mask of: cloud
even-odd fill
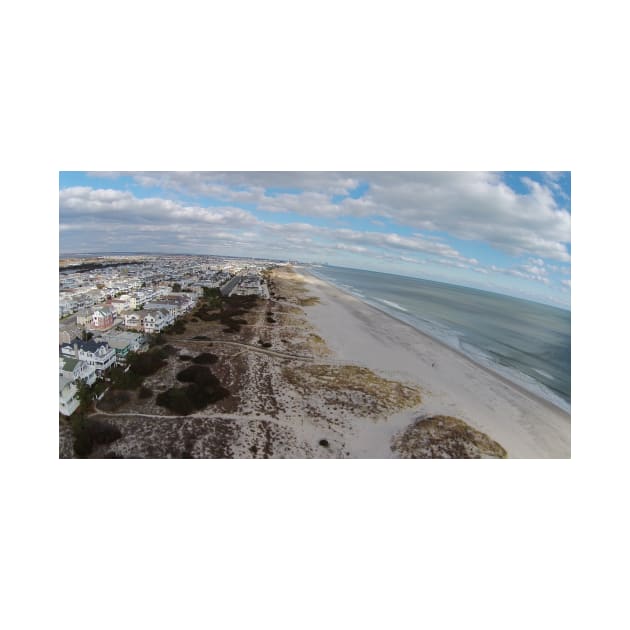
[[[567,262],[571,259],[566,246],[570,241],[570,212],[558,204],[559,179],[567,174],[551,173],[543,175],[544,184],[525,177],[521,181],[527,189],[526,194],[519,194],[506,183],[500,174],[484,172],[202,172],[130,173],[138,183],[238,203],[251,203],[261,210],[275,213],[290,212],[312,217],[369,217],[373,220],[386,219],[397,224],[431,232],[446,232],[460,239],[481,241],[512,255],[527,255]],[[362,183],[366,191],[358,198],[348,197]]]
[[[219,225],[246,226],[256,223],[257,219],[250,213],[238,207],[205,208],[201,206],[187,205],[171,200],[159,198],[139,198],[127,191],[108,189],[95,189],[87,187],[70,187],[59,191],[60,214],[65,221],[78,218],[86,220],[90,219],[108,222],[123,220],[131,225],[149,222],[155,223],[184,224],[191,223]]]

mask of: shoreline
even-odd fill
[[[336,356],[409,382],[414,382],[425,391],[422,413],[456,415],[496,440],[506,448],[510,457],[551,457],[570,458],[570,413],[544,398],[426,333],[300,267],[294,269],[306,282],[310,291],[320,298],[320,303],[305,309],[310,322],[318,328]]]
[[[469,362],[512,387],[524,395],[531,397],[541,404],[549,406],[553,410],[565,414],[570,419],[571,412],[543,396],[532,391],[523,385],[511,379],[497,370],[476,360],[461,350],[450,345],[437,337],[435,337],[426,332],[399,318],[382,308],[358,297],[352,293],[336,285],[327,279],[324,279],[300,267],[296,272],[306,276],[307,275],[311,276],[337,290],[349,297],[358,301],[367,307],[372,309],[385,316],[392,319],[398,323],[408,327],[416,333],[425,337],[429,340],[458,355]],[[536,382],[541,388],[545,385]],[[553,394],[559,398],[560,394]],[[570,404],[562,399],[566,404],[570,406]]]

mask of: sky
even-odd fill
[[[259,257],[321,263],[391,273],[462,285],[570,308],[571,213],[570,209],[570,172],[175,172],[61,172],[59,189],[60,219],[60,253],[139,252],[206,254]]]

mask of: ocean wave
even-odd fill
[[[404,312],[409,312],[409,311],[400,305],[394,302],[379,298],[375,298],[379,301],[391,307]]]

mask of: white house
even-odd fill
[[[156,310],[145,311],[145,315],[143,319],[143,328],[145,333],[158,333],[170,324],[174,320],[166,309],[154,309]]]
[[[92,385],[96,380],[96,372],[95,367],[79,359],[67,356],[59,356],[59,374],[74,382],[81,380],[85,381],[88,385]]]
[[[129,328],[133,330],[142,330],[142,315],[143,311],[134,311],[130,312],[123,313],[124,319],[125,327]]]
[[[79,407],[79,401],[75,396],[77,392],[77,388],[74,382],[64,376],[60,375],[59,378],[59,412],[64,415],[69,416]]]
[[[82,341],[78,338],[73,340],[70,344],[65,344],[61,346],[61,355],[66,356],[73,357],[84,361],[95,368],[97,376],[102,376],[104,371],[116,365],[116,351],[105,342],[92,340],[88,341]]]

